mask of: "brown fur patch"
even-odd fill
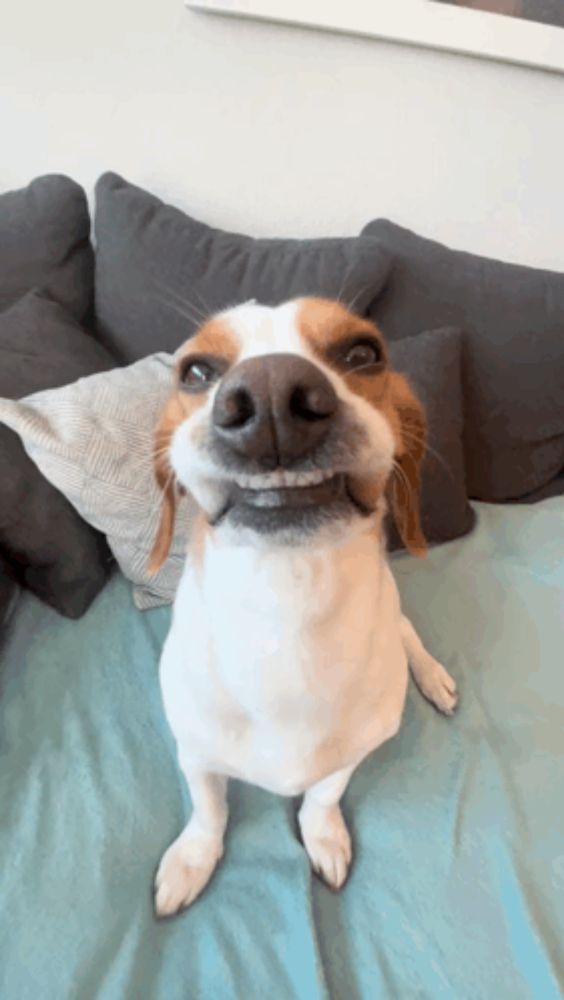
[[[185,356],[195,354],[211,354],[225,360],[231,365],[236,361],[240,351],[240,345],[237,336],[229,325],[228,320],[219,316],[210,319],[199,329],[197,333],[182,346],[179,356],[181,362]]]
[[[425,555],[427,546],[420,521],[419,499],[421,488],[421,471],[426,448],[427,432],[424,410],[405,377],[396,373],[391,373],[392,404],[399,421],[399,436],[402,444],[396,456],[396,467],[389,483],[389,496],[392,513],[400,535],[407,549],[413,554],[420,557]]]
[[[190,355],[213,355],[232,365],[238,357],[239,347],[237,338],[224,319],[217,317],[208,321],[180,350],[176,364],[177,378],[173,393],[164,410],[155,431],[153,456],[155,478],[163,494],[160,522],[149,560],[148,572],[153,575],[160,569],[168,556],[173,536],[176,511],[177,496],[185,491],[177,484],[170,462],[170,446],[175,430],[207,401],[207,393],[189,393],[182,390],[179,377],[183,360]],[[199,534],[195,531],[196,544]]]
[[[316,298],[305,298],[300,301],[297,314],[297,322],[299,331],[315,354],[324,359],[328,350],[339,341],[354,335],[361,337],[365,335],[377,338],[387,358],[387,349],[382,333],[376,325],[370,321],[355,315],[339,302]]]
[[[315,355],[326,364],[336,369],[348,387],[357,394],[362,396],[372,403],[385,403],[385,392],[388,375],[386,367],[381,373],[372,373],[368,379],[359,372],[346,373],[337,366],[332,358],[332,352],[339,344],[353,337],[369,337],[378,341],[386,361],[388,356],[387,346],[379,328],[370,321],[354,315],[340,303],[329,300],[309,298],[301,301],[297,316],[297,323],[299,332]]]
[[[399,373],[389,371],[384,396],[375,404],[388,421],[396,443],[393,470],[387,483],[368,481],[360,475],[354,484],[354,495],[369,508],[373,508],[384,492],[387,497],[389,506],[400,536],[407,550],[418,558],[426,554],[426,541],[421,527],[419,503],[421,484],[421,470],[426,447],[426,426],[423,408],[412,391],[407,379]]]
[[[406,548],[415,555],[423,555],[427,548],[421,528],[419,512],[420,471],[426,444],[426,428],[423,410],[405,377],[390,370],[387,364],[388,354],[384,338],[377,326],[368,320],[353,315],[342,304],[328,300],[310,298],[301,300],[297,315],[298,331],[318,358],[336,370],[348,388],[374,406],[387,420],[395,440],[395,467],[388,483],[365,480],[360,472],[354,484],[355,495],[372,510],[386,489],[396,525]],[[341,342],[356,336],[377,339],[382,349],[386,365],[381,372],[373,372],[369,375],[344,371],[331,361],[332,349]]]

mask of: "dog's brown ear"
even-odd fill
[[[423,557],[427,550],[426,541],[421,527],[419,502],[421,483],[421,471],[426,445],[426,423],[423,407],[413,392],[406,378],[398,373],[392,373],[391,378],[392,401],[398,420],[398,444],[395,459],[396,463],[388,485],[388,497],[393,517],[402,542],[409,552],[418,557]]]
[[[164,490],[158,529],[149,558],[147,570],[150,576],[155,575],[167,559],[172,542],[176,512],[176,485],[172,481]]]
[[[170,464],[169,451],[174,424],[166,410],[160,421],[155,434],[153,457],[154,473],[157,484],[163,494],[159,524],[147,567],[150,576],[156,574],[168,557],[173,537],[176,512],[177,493],[181,495],[186,491],[177,485],[173,469]]]

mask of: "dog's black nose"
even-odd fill
[[[304,358],[290,353],[280,353],[251,358],[236,365],[225,377],[215,397],[212,416],[214,431],[221,441],[240,456],[254,461],[264,469],[272,470],[279,465],[287,467],[319,446],[328,435],[338,407],[337,396],[330,382],[318,367]]]

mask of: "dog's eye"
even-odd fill
[[[376,340],[363,339],[365,340],[359,340],[348,346],[341,356],[341,362],[342,366],[349,374],[353,372],[371,369],[375,367],[380,366],[383,360],[383,353],[381,348]]]
[[[221,373],[216,366],[206,359],[202,358],[187,358],[181,367],[180,376],[180,380],[183,387],[189,390],[196,391],[203,391],[211,385],[219,378]]]

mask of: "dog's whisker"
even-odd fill
[[[425,453],[431,455],[437,462],[441,464],[450,477],[454,478],[453,473],[443,456],[431,446],[429,445],[427,441],[418,436],[408,428],[403,427],[402,430],[402,434],[407,440],[411,441],[416,445],[423,446]]]
[[[206,321],[199,316],[199,315],[188,310],[185,303],[181,305],[172,300],[168,300],[162,296],[158,296],[158,301],[163,305],[189,321],[189,322],[199,328]]]
[[[394,471],[398,475],[400,483],[404,486],[406,493],[406,499],[410,500],[409,499],[413,492],[413,488],[405,472],[400,463],[396,460],[393,461]]]
[[[337,295],[335,299],[345,305],[342,298],[347,278],[347,272],[348,271],[344,270],[340,287]]]
[[[149,449],[135,461],[127,459],[127,473],[129,476],[133,474],[147,474],[152,480],[154,477],[154,462],[159,459],[167,455],[169,451],[169,446],[168,444],[154,451]]]
[[[361,370],[370,369],[374,370],[378,366],[373,362],[365,362],[346,371],[345,376],[347,377],[356,373]]]
[[[154,503],[149,506],[149,516],[151,517],[161,509],[163,497],[166,496],[171,484],[175,478],[175,474],[172,468],[163,486],[159,491]]]
[[[186,295],[170,286],[162,283],[156,287],[157,292],[161,291],[166,293],[170,298],[175,300],[181,305],[190,307],[195,313],[200,315],[200,318],[204,321],[208,318],[212,311],[207,309],[205,312],[193,301]],[[192,290],[196,293],[196,288]]]
[[[200,290],[194,287],[192,290],[194,294],[196,294],[202,305],[206,311],[206,317],[211,316],[216,310],[210,306],[202,294]]]
[[[342,302],[348,310],[353,311],[359,299],[369,290],[371,286],[370,284],[366,284],[366,285],[358,289],[352,300],[349,302]]]
[[[174,289],[165,285],[161,284],[153,286],[157,300],[163,305],[168,308],[187,318],[190,322],[199,327],[205,324],[209,318],[211,311],[206,313],[187,297],[182,295]]]

